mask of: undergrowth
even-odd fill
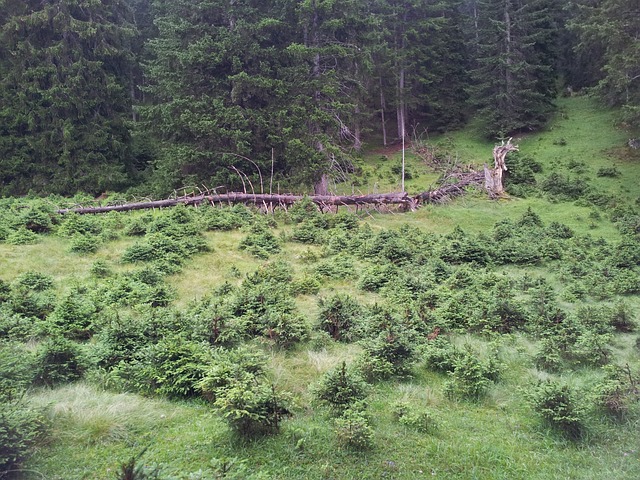
[[[0,220],[0,367],[2,443],[15,448],[1,457],[0,478],[16,470],[36,471],[49,478],[110,478],[127,474],[171,479],[256,478],[422,478],[637,478],[640,474],[640,453],[632,447],[640,418],[638,324],[640,281],[640,211],[628,179],[639,167],[608,156],[615,165],[583,156],[589,147],[600,153],[612,142],[577,119],[589,106],[578,98],[569,117],[559,118],[554,130],[519,139],[522,153],[511,162],[510,201],[491,202],[475,193],[446,207],[429,207],[401,215],[322,214],[308,199],[272,217],[245,207],[201,207],[96,216],[56,215],[51,204],[65,199],[3,199]],[[426,150],[437,173],[455,159],[458,150],[472,160],[481,142],[455,134]],[[392,165],[377,159],[369,175],[395,175]],[[426,178],[414,162],[414,182]]]

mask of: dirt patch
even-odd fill
[[[397,153],[402,151],[402,143],[395,143],[389,145],[377,148],[372,150],[372,154],[383,155],[393,155]],[[411,145],[410,143],[405,143],[405,149],[410,149]]]

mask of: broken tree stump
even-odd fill
[[[504,196],[503,176],[503,172],[507,171],[505,160],[508,153],[512,151],[519,151],[518,146],[511,143],[511,138],[506,142],[502,141],[500,145],[496,145],[493,150],[494,168],[490,169],[487,164],[484,164],[485,183],[485,187],[488,193],[491,198],[499,198]]]

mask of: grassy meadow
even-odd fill
[[[337,215],[322,215],[305,206],[268,216],[243,208],[218,210],[210,207],[61,218],[51,213],[50,204],[63,200],[6,199],[0,224],[0,384],[3,389],[0,440],[30,438],[20,454],[0,453],[0,478],[56,480],[146,478],[192,480],[229,479],[640,479],[640,152],[625,147],[633,133],[617,128],[614,113],[600,108],[587,97],[560,98],[558,115],[545,131],[513,138],[521,149],[512,171],[531,171],[529,178],[507,186],[510,196],[496,201],[475,189],[445,205],[425,205],[413,212],[342,211]],[[337,185],[341,193],[398,191],[400,150],[369,145],[358,166],[359,176],[350,184]],[[443,136],[416,138],[413,146],[427,146],[456,164],[479,167],[491,161],[492,145],[471,128]],[[436,186],[440,174],[411,148],[407,149],[407,191],[413,195]],[[16,420],[24,412],[35,412],[43,426],[36,431]],[[322,386],[339,384],[339,393],[319,394]],[[245,372],[228,360],[250,365]]]

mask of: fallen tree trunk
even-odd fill
[[[226,194],[211,194],[152,201],[93,207],[82,207],[63,209],[58,210],[57,213],[62,214],[74,213],[81,214],[93,214],[128,211],[146,209],[170,207],[178,205],[188,205],[193,206],[208,203],[212,205],[221,204],[253,204],[274,207],[280,206],[287,207],[305,198],[301,195],[277,194],[262,194],[228,193]],[[344,196],[322,195],[315,195],[306,197],[314,203],[321,207],[336,206],[393,205],[400,205],[408,209],[415,209],[415,199],[403,192],[395,193]]]

